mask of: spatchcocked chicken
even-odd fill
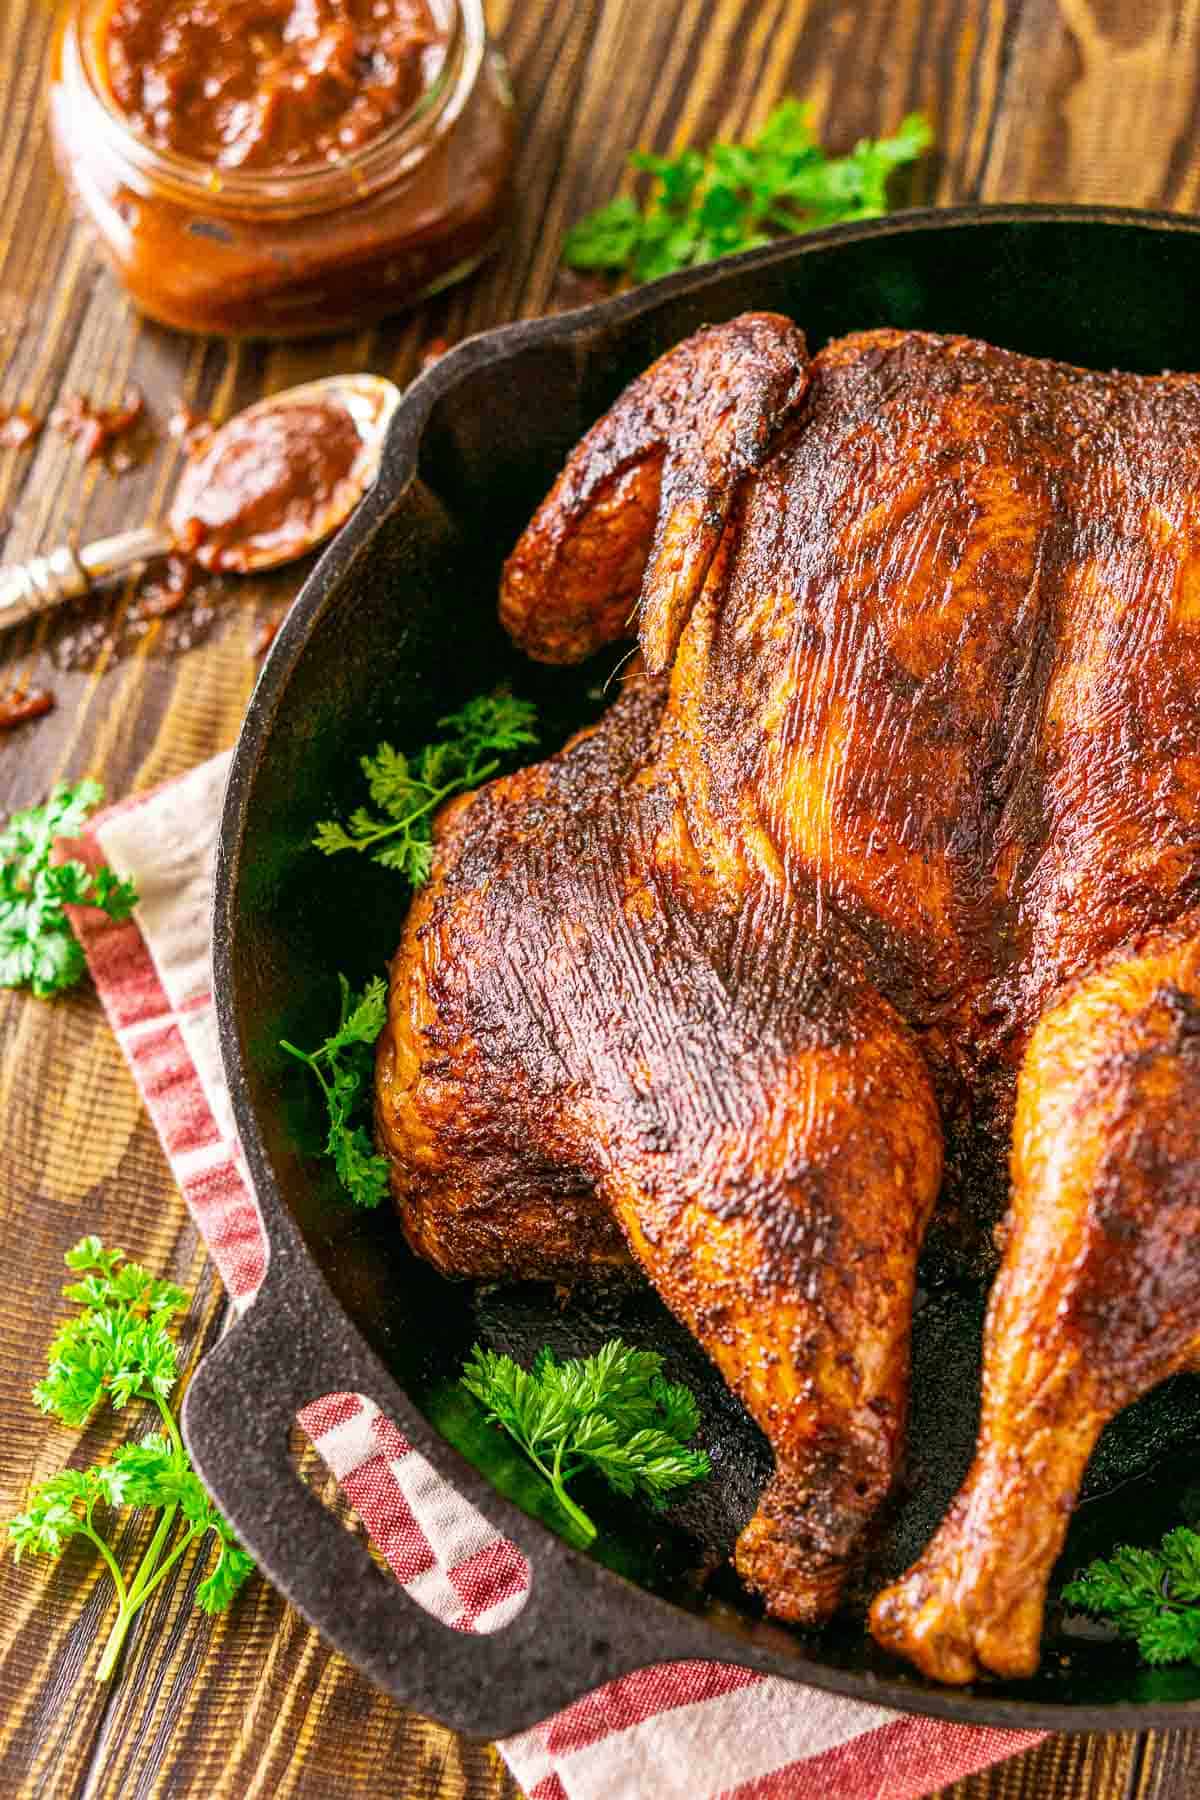
[[[1091,373],[952,338],[880,330],[836,341],[812,359],[788,319],[753,314],[697,334],[649,368],[584,439],[506,565],[500,615],[515,641],[537,659],[570,663],[636,631],[641,653],[604,720],[550,759],[449,805],[438,819],[435,873],[413,906],[396,960],[378,1067],[378,1118],[403,1227],[416,1249],[454,1276],[563,1278],[633,1258],[707,1351],[771,1442],[777,1469],[736,1546],[736,1568],[777,1617],[810,1624],[826,1618],[902,1457],[915,1260],[943,1181],[943,1145],[969,1122],[976,1156],[1011,1154],[1012,1203],[987,1323],[983,1413],[974,1467],[924,1556],[871,1610],[878,1640],[947,1682],[1035,1668],[1046,1588],[1091,1449],[1107,1419],[1173,1371],[1200,1366],[1200,379]]]

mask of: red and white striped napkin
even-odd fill
[[[913,1800],[1039,1741],[1040,1733],[970,1728],[896,1714],[725,1665],[689,1662],[662,1665],[616,1680],[498,1747],[530,1800],[828,1800]],[[220,1067],[209,970],[210,871],[228,757],[223,754],[176,781],[97,815],[85,836],[59,853],[107,863],[135,881],[141,898],[134,920],[116,926],[92,910],[79,910],[74,920],[105,1010],[162,1141],[178,1185],[237,1309],[249,1307],[266,1271],[266,1245],[261,1216],[245,1172]],[[414,1599],[452,1627],[470,1632],[498,1630],[520,1608],[528,1574],[524,1558],[414,1450],[374,1404],[354,1394],[316,1397],[299,1419],[387,1561]]]

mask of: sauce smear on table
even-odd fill
[[[55,707],[54,695],[49,690],[38,688],[33,690],[18,688],[0,696],[0,731],[7,731],[27,721],[40,717]]]

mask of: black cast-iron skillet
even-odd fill
[[[314,821],[358,798],[357,758],[383,737],[413,747],[435,735],[438,716],[500,680],[540,702],[547,751],[599,710],[616,651],[580,671],[538,669],[514,654],[494,619],[500,563],[578,437],[651,359],[701,325],[757,308],[793,315],[814,347],[848,330],[886,325],[969,333],[1011,348],[1088,365],[1146,372],[1200,368],[1200,222],[1119,210],[1002,208],[915,213],[781,243],[569,315],[500,328],[460,345],[414,384],[397,414],[377,486],[319,563],[280,632],[250,704],[228,779],[216,876],[213,966],[225,1073],[271,1247],[261,1293],[196,1375],[183,1410],[189,1445],[207,1484],[271,1580],[342,1651],[397,1699],[469,1733],[494,1736],[527,1726],[603,1680],[645,1664],[686,1657],[736,1662],[847,1696],[969,1723],[1085,1729],[1200,1724],[1200,1668],[1146,1671],[1127,1647],[1064,1634],[1053,1610],[1042,1669],[1031,1682],[944,1690],[883,1656],[854,1617],[809,1635],[769,1624],[728,1573],[728,1551],[771,1465],[762,1439],[652,1293],[632,1281],[579,1290],[566,1305],[534,1283],[506,1290],[445,1282],[408,1253],[391,1214],[355,1214],[319,1158],[319,1098],[277,1041],[319,1042],[337,1010],[335,970],[359,983],[395,949],[408,896],[398,878],[356,857],[323,858],[308,847]],[[615,1330],[657,1348],[700,1393],[714,1477],[663,1519],[596,1492],[585,1497],[602,1524],[598,1551],[582,1555],[532,1514],[553,1512],[513,1448],[480,1420],[454,1380],[474,1338],[526,1354],[547,1338],[563,1351],[593,1347]],[[449,1631],[412,1601],[306,1487],[292,1465],[288,1435],[298,1409],[328,1391],[369,1395],[422,1453],[524,1551],[533,1573],[530,1599],[514,1622],[490,1636]],[[936,1269],[927,1275],[914,1329],[914,1410],[907,1477],[874,1551],[867,1585],[902,1567],[927,1538],[969,1461],[977,1405],[982,1282]],[[1128,1537],[1147,1543],[1189,1513],[1200,1422],[1200,1384],[1180,1379],[1119,1420],[1098,1450],[1061,1569]]]

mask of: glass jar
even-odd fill
[[[50,72],[50,121],[57,163],[77,203],[91,222],[120,280],[139,307],[152,317],[178,329],[237,337],[292,337],[351,329],[410,305],[469,274],[496,246],[510,197],[516,126],[503,62],[487,42],[481,0],[435,0],[433,10],[445,35],[445,53],[429,84],[407,112],[336,162],[313,162],[281,169],[217,167],[152,145],[136,133],[116,103],[108,78],[105,36],[113,0],[78,0],[60,31]]]

